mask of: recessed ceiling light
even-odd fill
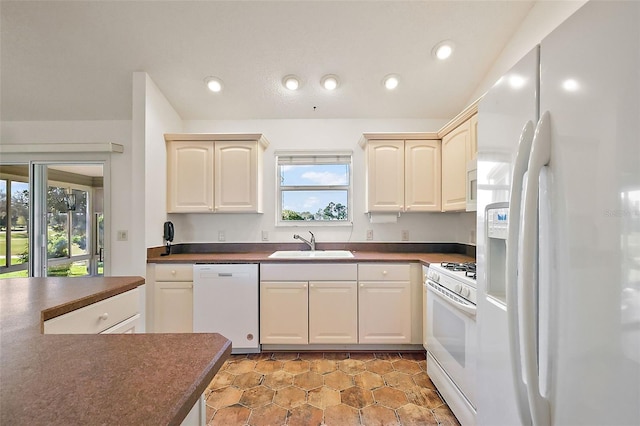
[[[329,75],[325,75],[321,80],[321,84],[325,89],[330,91],[334,90],[338,87],[339,83],[338,77],[336,75],[330,74]]]
[[[285,87],[290,90],[293,91],[297,90],[300,86],[300,82],[299,78],[294,75],[288,75],[284,77],[282,81],[284,86]]]
[[[384,85],[386,89],[391,90],[396,89],[399,83],[399,78],[398,76],[394,74],[390,74],[390,75],[385,76],[383,80],[383,85]]]
[[[454,49],[454,45],[452,41],[448,40],[439,43],[433,48],[432,53],[434,57],[440,60],[444,60],[450,57]]]
[[[221,80],[217,77],[207,77],[206,79],[205,77],[205,82],[209,90],[216,93],[221,91],[223,87],[223,84]]]

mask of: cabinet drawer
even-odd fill
[[[357,278],[357,265],[348,263],[303,263],[299,264],[260,264],[260,281],[355,281]]]
[[[390,263],[388,264],[358,264],[358,281],[410,281],[410,264],[394,264]]]
[[[155,281],[193,281],[193,264],[155,264]]]
[[[97,334],[137,314],[139,299],[138,289],[137,288],[109,298],[46,321],[44,324],[44,334]]]

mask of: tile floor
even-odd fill
[[[249,355],[231,355],[205,391],[208,425],[240,426],[283,425],[297,426],[406,425],[459,425],[455,417],[443,401],[426,373],[425,353],[372,353],[269,352]]]

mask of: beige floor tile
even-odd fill
[[[264,406],[272,403],[275,391],[264,386],[259,386],[244,391],[240,400],[240,404],[252,409]]]
[[[240,405],[228,406],[217,411],[209,423],[212,426],[227,426],[238,425],[238,426],[247,424],[248,419],[251,413],[251,410]]]
[[[233,382],[235,380],[236,376],[229,373],[225,371],[219,371],[214,377],[208,386],[208,389],[218,389],[230,386]]]
[[[338,362],[338,368],[345,373],[350,375],[354,375],[365,371],[365,364],[363,361],[351,359],[346,359]]]
[[[296,352],[275,352],[272,354],[272,358],[277,360],[284,361],[293,360],[298,358],[298,353]]]
[[[341,371],[336,371],[324,375],[324,385],[337,390],[342,390],[350,387],[354,385],[353,377]]]
[[[309,365],[310,365],[309,361],[305,360],[296,359],[296,360],[285,361],[283,366],[283,370],[295,375],[309,371]]]
[[[435,386],[429,377],[426,372],[421,372],[412,376],[412,379],[416,385],[422,387],[430,389],[436,389]]]
[[[325,386],[308,391],[308,402],[309,404],[321,409],[324,409],[330,406],[337,405],[341,404],[341,396],[339,391]]]
[[[382,375],[393,371],[393,367],[390,361],[377,359],[375,360],[366,362],[365,364],[366,370]]]
[[[368,371],[363,372],[354,376],[354,381],[355,385],[365,389],[372,390],[384,386],[384,381],[381,376],[375,373]]]
[[[374,354],[377,359],[380,359],[389,361],[393,361],[401,359],[400,353],[396,352],[382,352],[380,353],[376,352]]]
[[[274,372],[282,369],[284,364],[282,361],[269,359],[265,360],[258,360],[255,367],[255,371],[265,374],[270,374]]]
[[[224,370],[229,373],[237,375],[253,371],[256,364],[256,362],[252,360],[245,359],[237,360],[234,359],[225,363]]]
[[[354,408],[343,404],[332,406],[325,409],[324,416],[324,421],[327,426],[345,426],[360,425],[359,411]]]
[[[341,352],[328,352],[324,353],[324,358],[327,359],[339,361],[339,360],[343,360],[349,358],[349,353]]]
[[[422,371],[427,372],[427,364],[426,360],[424,361],[419,361],[418,363],[422,370]]]
[[[448,406],[444,405],[433,410],[434,413],[439,425],[448,426],[461,426],[457,419],[451,411]]]
[[[287,410],[274,404],[270,404],[259,408],[253,409],[250,417],[249,418],[249,426],[280,426],[285,424],[287,414]]]
[[[394,387],[402,390],[406,390],[411,388],[415,386],[415,385],[410,375],[400,372],[394,371],[384,375],[383,378],[388,386]]]
[[[321,359],[315,360],[310,360],[310,371],[320,374],[324,374],[332,372],[337,370],[337,362],[333,360]]]
[[[350,355],[350,359],[358,360],[364,362],[369,361],[375,359],[375,356],[373,352],[351,352]]]
[[[209,395],[206,401],[206,405],[208,405],[216,409],[218,409],[236,404],[240,401],[243,391],[234,387],[228,387],[220,389],[213,390]]]
[[[401,423],[404,426],[418,426],[437,425],[438,423],[433,413],[429,409],[411,404],[407,404],[396,410]]]
[[[421,369],[418,363],[419,362],[403,359],[395,361],[392,364],[395,370],[398,371],[409,374],[415,374],[421,372]]]
[[[324,358],[324,356],[323,352],[301,352],[297,355],[299,355],[299,359],[310,361],[322,359]]]
[[[341,400],[342,404],[345,404],[355,408],[360,409],[372,404],[374,402],[372,394],[370,390],[365,389],[355,386],[351,387],[341,391]]]
[[[265,379],[263,381],[263,385],[271,388],[276,390],[292,385],[294,376],[293,375],[282,370],[280,370],[273,373],[265,375]]]
[[[294,377],[294,385],[295,385],[305,390],[310,390],[319,387],[323,386],[323,376],[313,372],[307,372],[305,373],[299,374]]]
[[[392,409],[396,409],[408,403],[408,400],[406,395],[403,391],[396,389],[388,387],[383,387],[373,391],[373,395],[376,403]]]
[[[261,374],[252,371],[250,372],[241,374],[236,377],[232,385],[243,390],[255,387],[259,385],[262,381],[264,376]]]
[[[439,396],[435,390],[433,390],[417,386],[412,387],[412,388],[405,390],[409,402],[419,406],[425,407],[430,409],[434,409],[443,405],[444,403]]]
[[[306,403],[306,392],[298,387],[290,386],[276,391],[273,401],[276,404],[282,407],[287,409],[291,409]]]
[[[320,409],[307,404],[289,410],[289,415],[287,419],[287,426],[320,426],[323,422],[323,410]]]
[[[362,424],[366,426],[399,426],[400,424],[394,411],[388,408],[378,405],[372,405],[362,409],[361,414]]]

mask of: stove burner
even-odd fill
[[[442,262],[441,265],[444,269],[455,271],[462,271],[466,273],[470,277],[469,273],[473,273],[475,279],[476,264],[472,262],[465,263],[447,262]]]

